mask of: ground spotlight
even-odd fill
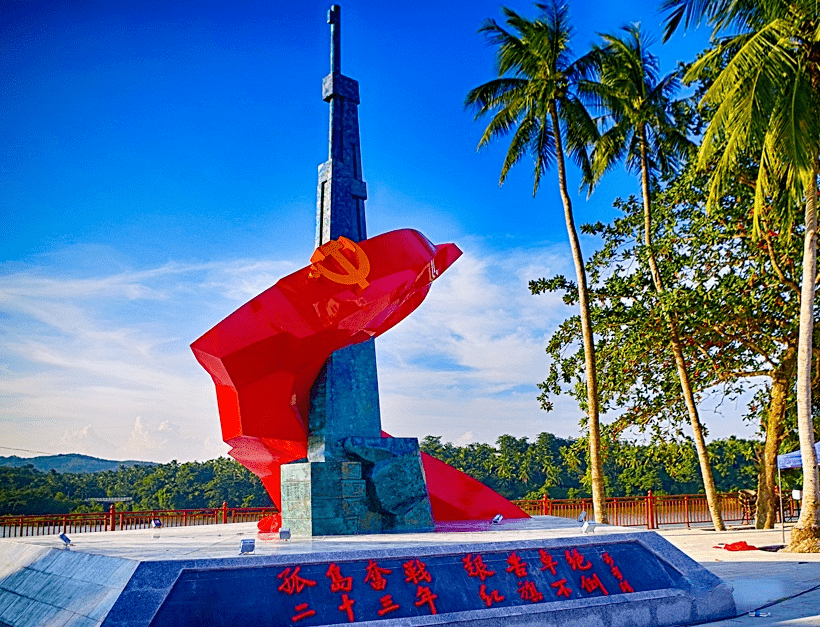
[[[240,555],[253,554],[255,549],[255,539],[241,539]]]

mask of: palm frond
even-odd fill
[[[502,8],[505,17],[503,26],[494,20],[486,20],[480,30],[488,43],[496,48],[496,66],[498,77],[470,91],[465,100],[465,107],[474,109],[476,119],[492,116],[479,141],[478,149],[503,136],[511,135],[501,172],[500,183],[504,182],[511,168],[528,155],[533,159],[534,194],[538,189],[543,173],[554,164],[556,157],[556,141],[558,137],[566,137],[566,152],[580,167],[585,178],[589,172],[587,148],[597,136],[597,127],[573,92],[581,75],[582,68],[573,66],[569,45],[571,31],[567,7],[556,0],[537,5],[541,12],[537,19],[531,20],[508,8]],[[563,133],[551,123],[549,111],[552,106],[556,108],[566,129]]]

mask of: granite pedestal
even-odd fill
[[[75,546],[63,550],[57,537],[0,540],[0,623],[17,627],[69,625],[123,627],[280,625],[319,626],[353,623],[387,627],[432,625],[511,626],[561,626],[565,625],[647,627],[698,624],[736,615],[731,588],[655,533],[599,525],[594,534],[584,534],[574,522],[547,516],[528,520],[451,524],[436,533],[384,534],[297,539],[289,541],[257,537],[255,554],[239,556],[240,539],[256,536],[253,524],[82,534],[72,537]]]

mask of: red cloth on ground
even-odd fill
[[[740,551],[757,550],[757,547],[750,545],[744,541],[738,541],[738,542],[726,544],[722,546],[717,546],[713,548],[722,548],[729,551]]]

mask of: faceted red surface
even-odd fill
[[[229,454],[260,477],[277,507],[280,503],[279,465],[307,456],[307,428],[310,390],[326,359],[333,351],[380,335],[410,314],[425,299],[431,283],[462,254],[454,244],[432,245],[420,232],[408,229],[386,233],[357,243],[371,263],[366,287],[339,284],[307,267],[285,277],[227,317],[191,345],[197,359],[215,382],[223,438],[232,448]],[[422,455],[435,521],[486,518],[502,512],[506,517],[526,517],[525,513],[469,476],[430,457]],[[322,264],[342,276],[347,271],[329,256]],[[355,267],[357,255],[344,253]]]
[[[423,452],[422,461],[431,502],[433,517],[436,522],[471,520],[492,520],[497,514],[501,514],[506,518],[529,518],[528,514],[499,494],[467,474]]]

